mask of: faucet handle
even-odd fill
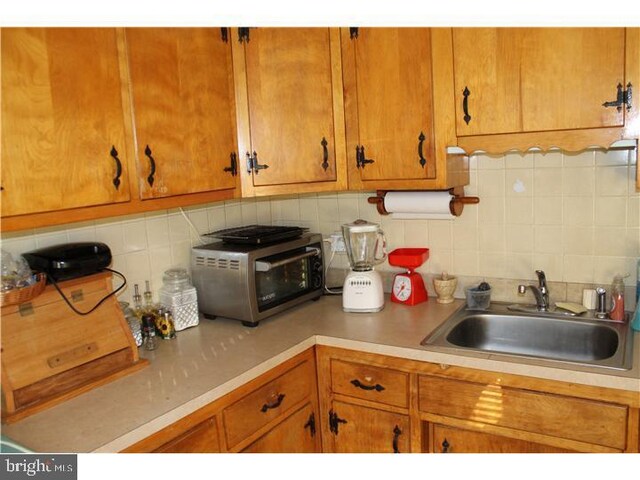
[[[520,295],[524,295],[526,292],[526,285],[521,284],[519,285],[518,286],[518,294]]]

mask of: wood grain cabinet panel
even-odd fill
[[[2,217],[124,202],[130,199],[127,163],[127,151],[116,30],[108,28],[3,28],[1,32],[2,110]]]
[[[223,410],[223,417],[228,448],[232,448],[239,442],[270,422],[284,414],[287,410],[311,395],[313,391],[313,382],[315,377],[314,366],[307,361],[298,365],[284,374],[252,392]]]
[[[409,394],[408,389],[409,375],[406,373],[380,367],[342,361],[333,359],[331,363],[331,387],[333,392],[372,401],[404,408],[408,408]]]
[[[245,453],[311,453],[320,452],[320,435],[317,417],[312,404],[307,404],[302,408],[292,414],[286,419],[250,445],[241,452]]]
[[[419,376],[419,407],[421,411],[439,415],[558,437],[624,450],[626,446],[628,406],[505,387],[498,384],[485,384],[447,379],[431,376]]]
[[[437,424],[433,426],[433,439],[432,446],[428,451],[435,453],[567,453],[571,451],[519,439],[445,426]]]
[[[450,29],[410,28],[357,28],[357,35],[352,29],[343,28],[341,32],[349,183],[350,189],[444,189],[468,184],[468,166],[462,159],[447,156],[446,147],[455,144],[452,95],[453,77],[450,60],[451,56]]]
[[[410,452],[410,439],[409,416],[402,414],[390,412],[373,407],[369,407],[334,401],[332,410],[332,414],[336,416],[336,427],[329,442],[333,445],[333,453],[405,453]]]
[[[127,28],[126,32],[134,109],[139,181],[141,197],[145,199],[236,188],[236,181],[231,163],[234,155],[237,170],[231,55],[229,40],[224,40],[219,28]]]
[[[216,424],[215,417],[205,421],[188,431],[154,450],[154,452],[161,453],[216,453],[220,452],[220,448],[218,436],[218,429]]]
[[[338,30],[334,28],[248,28],[249,40],[240,41],[233,39],[235,72],[243,195],[254,195],[344,189],[346,185],[344,138],[344,114],[342,106],[342,83],[340,63]]]

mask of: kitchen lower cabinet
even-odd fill
[[[314,347],[281,364],[235,390],[123,450],[130,453],[157,452],[161,453],[248,452],[320,452],[322,443],[318,426],[318,402]]]
[[[378,408],[337,401],[334,401],[329,412],[330,436],[326,440],[328,451],[336,453],[405,453],[410,452],[409,419],[408,415],[386,411]]]
[[[232,41],[240,157],[239,162],[243,196],[282,194],[343,190],[347,187],[340,51],[339,28],[241,28],[233,30]]]
[[[469,153],[477,149],[499,154],[514,148],[524,151],[531,147],[556,147],[576,151],[595,145],[606,148],[619,139],[638,139],[638,101],[633,91],[640,82],[640,28],[453,28],[453,58],[455,89],[456,128],[459,145]]]
[[[171,440],[154,450],[157,453],[216,453],[220,452],[220,447],[218,435],[218,431],[215,416]]]
[[[377,189],[446,189],[469,184],[468,163],[463,156],[447,155],[447,147],[456,143],[453,121],[453,72],[451,62],[441,59],[451,56],[451,30],[446,28],[342,28],[341,32],[349,185],[350,189],[372,190]]]
[[[149,199],[235,188],[238,168],[235,132],[231,53],[227,29],[213,28],[126,28],[126,34],[133,100],[140,195],[144,199]]]
[[[432,428],[432,435],[427,452],[436,453],[569,453],[573,451],[523,440],[446,426],[435,424]]]
[[[2,82],[1,91],[2,140],[1,191],[3,224],[7,217],[126,202],[130,199],[129,180],[129,139],[125,132],[125,116],[121,86],[121,69],[116,28],[3,28],[0,33]]]
[[[317,429],[316,420],[316,413],[312,404],[309,403],[288,417],[281,423],[276,426],[249,446],[242,450],[243,453],[315,453],[321,451],[320,435]]]

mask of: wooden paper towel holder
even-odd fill
[[[448,190],[449,193],[454,196],[449,205],[450,213],[455,216],[460,216],[465,204],[478,204],[480,200],[479,197],[469,196],[464,196],[464,187],[456,187]],[[380,215],[389,215],[384,206],[384,199],[387,191],[381,190],[376,190],[376,196],[367,198],[368,203],[376,205],[377,210]]]

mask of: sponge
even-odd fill
[[[568,302],[558,302],[557,304],[556,302],[556,307],[576,314],[579,315],[588,311],[584,306],[576,303]]]

